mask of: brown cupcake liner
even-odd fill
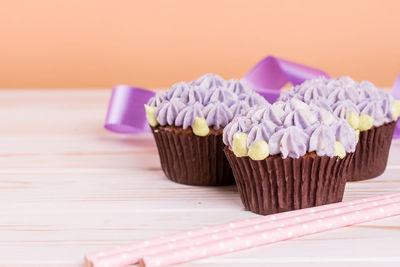
[[[190,185],[215,186],[231,185],[235,183],[231,169],[223,151],[222,131],[217,131],[211,130],[209,135],[202,137],[194,135],[190,129],[184,131],[181,127],[169,126],[159,126],[152,129],[159,153],[162,168],[166,176],[171,180],[178,183]]]
[[[354,160],[350,167],[350,171],[347,178],[347,181],[360,181],[370,179],[381,175],[385,170],[387,164],[389,152],[396,122],[390,122],[392,123],[385,124],[379,127],[374,127],[369,130],[360,132],[359,142],[356,147]]]
[[[253,160],[248,157],[236,157],[229,147],[225,147],[224,151],[233,170],[233,172],[241,199],[246,209],[258,214],[264,215],[338,202],[342,201],[346,180],[345,172],[347,172],[350,164],[353,159],[354,153],[348,153],[344,159],[336,157],[318,156],[314,154],[307,155],[297,159],[288,158],[284,159],[278,156],[271,156],[263,160],[257,161]]]

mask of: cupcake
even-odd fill
[[[225,126],[238,114],[243,110],[259,105],[264,106],[269,104],[264,98],[251,90],[244,87],[239,81],[234,79],[227,81],[216,75],[206,74],[191,82],[181,82],[173,85],[168,91],[157,93],[145,106],[147,119],[151,127],[158,149],[162,168],[165,174],[169,179],[178,183],[190,185],[218,186],[234,184],[234,180],[231,169],[227,161],[223,151],[222,133]]]
[[[284,101],[289,99],[296,98],[308,103],[312,103],[331,112],[335,115],[340,118],[346,119],[349,123],[359,135],[359,140],[356,150],[353,163],[349,172],[348,181],[358,181],[373,178],[383,173],[386,167],[391,142],[396,122],[400,114],[400,101],[395,101],[390,95],[385,93],[374,86],[371,82],[365,81],[358,83],[348,77],[331,79],[321,78],[309,80],[299,85],[294,87],[281,95],[280,100]]]
[[[350,165],[356,147],[357,137],[353,129],[346,120],[335,116],[331,113],[313,104],[309,105],[297,99],[293,98],[285,102],[278,101],[271,105],[251,108],[237,116],[225,127],[223,132],[224,150],[232,169],[241,199],[246,209],[258,214],[265,215],[342,201],[346,180],[344,174]]]

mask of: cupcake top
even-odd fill
[[[229,146],[237,157],[249,156],[252,160],[262,160],[266,158],[270,155],[279,155],[283,158],[299,158],[309,152],[314,152],[319,156],[328,156],[330,157],[337,156],[344,159],[346,153],[350,153],[355,151],[359,131],[353,129],[345,119],[335,116],[330,112],[321,108],[314,104],[308,104],[296,98],[292,98],[285,102],[279,101],[267,106],[250,108],[234,118],[224,129],[223,134],[223,141],[225,145]]]
[[[368,130],[374,126],[378,127],[384,124],[397,120],[400,114],[400,101],[395,101],[390,95],[385,93],[381,90],[374,86],[371,82],[363,81],[359,83],[348,77],[328,79],[324,77],[308,80],[301,84],[296,86],[282,94],[279,100],[284,101],[293,98],[299,99],[309,104],[314,104],[321,108],[331,111],[335,115],[348,121],[354,129],[362,131]]]
[[[178,126],[184,129],[191,127],[194,134],[201,136],[205,136],[209,134],[209,127],[213,127],[216,131],[226,126],[233,118],[243,110],[256,106],[265,106],[269,104],[262,96],[245,87],[238,80],[234,79],[226,81],[218,75],[206,74],[196,80],[189,82],[182,82],[174,84],[168,91],[158,93],[148,101],[147,105],[145,105],[147,119],[150,125],[154,127],[158,125],[164,126],[168,125],[173,126]]]

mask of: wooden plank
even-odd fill
[[[156,148],[151,135],[130,136],[110,133],[102,127],[110,94],[108,90],[64,91],[0,91],[0,118],[4,126],[0,134],[0,255],[0,266],[63,266],[67,267],[81,266],[84,253],[173,232],[258,216],[244,210],[235,187],[196,187],[177,184],[167,180],[161,170]],[[189,263],[181,266],[292,266],[321,266],[345,265],[358,266],[399,266],[398,245],[400,238],[400,216],[319,234],[264,247]],[[381,177],[368,181],[346,184],[345,200],[391,192],[400,191],[400,141],[393,141],[387,170]]]

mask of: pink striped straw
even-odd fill
[[[119,248],[91,254],[86,257],[86,265],[98,267],[105,266],[126,266],[130,264],[138,263],[139,259],[144,256],[158,254],[167,251],[171,251],[189,246],[198,245],[203,243],[212,238],[218,233],[219,238],[227,238],[233,236],[238,230],[242,229],[241,233],[246,234],[261,228],[265,230],[275,227],[279,227],[293,223],[291,219],[295,217],[295,222],[306,221],[313,219],[317,219],[315,213],[320,217],[328,216],[333,209],[334,212],[348,212],[357,208],[367,207],[367,204],[380,201],[388,202],[397,197],[400,197],[399,193],[380,196],[365,198],[359,200],[341,203],[337,203],[328,205],[282,213],[274,215],[260,217],[248,220],[214,226],[193,231],[177,233],[168,236],[140,242],[130,245],[126,245]],[[338,208],[343,208],[343,210],[339,211]],[[254,226],[254,228],[248,227],[249,226]]]
[[[378,202],[365,202],[354,206],[354,205],[343,207],[340,209],[328,210],[324,210],[317,213],[312,210],[308,213],[299,215],[294,218],[292,217],[286,218],[279,220],[272,220],[258,223],[254,225],[239,227],[235,227],[234,232],[231,225],[227,226],[225,231],[216,232],[194,237],[190,236],[181,240],[162,244],[148,248],[143,248],[135,250],[134,252],[125,256],[125,259],[129,259],[132,262],[137,262],[141,258],[150,255],[158,254],[169,251],[173,251],[187,247],[209,243],[215,240],[220,240],[232,237],[247,235],[261,230],[265,231],[271,229],[278,228],[299,223],[300,222],[306,223],[313,220],[316,220],[330,216],[334,213],[337,214],[360,210],[378,205]],[[104,261],[113,266],[119,266],[118,257],[110,256],[103,259]],[[380,200],[379,205],[389,204],[396,200],[400,201],[400,197],[396,198],[386,199]]]
[[[145,256],[140,261],[141,267],[160,267],[173,265],[208,257],[220,255],[255,247],[312,234],[347,226],[397,215],[400,215],[400,199],[396,199],[396,201],[389,204],[372,204],[371,207],[342,213],[342,209],[337,209],[337,212],[331,212],[331,216],[318,219],[312,219],[306,222],[299,222],[278,228],[268,229],[259,229],[255,232],[241,235],[239,233],[233,237],[222,239],[218,239],[204,244],[196,245],[154,255]]]

